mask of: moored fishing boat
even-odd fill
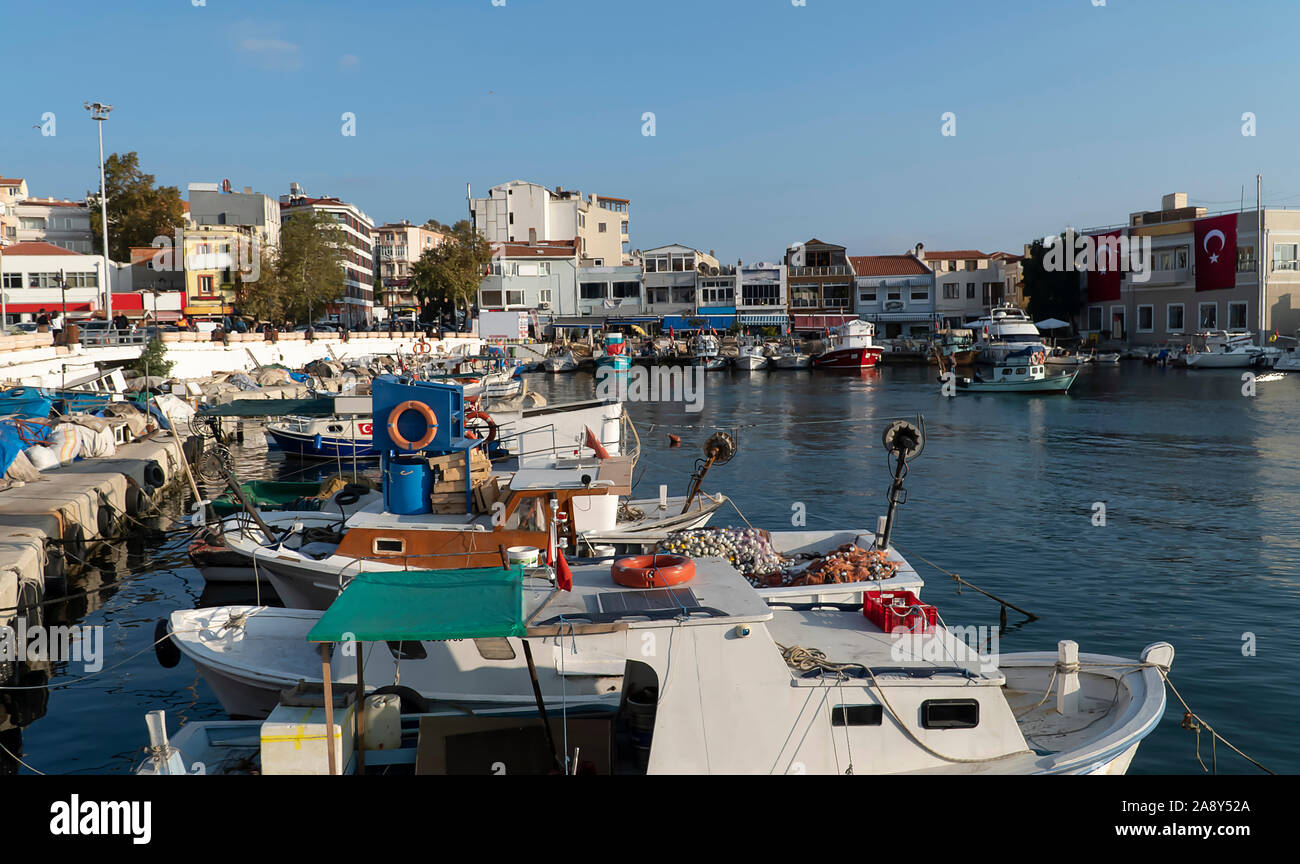
[[[1003,359],[990,370],[987,377],[978,373],[973,377],[956,377],[957,389],[968,392],[1009,393],[1062,393],[1067,392],[1079,373],[1078,367],[1067,372],[1049,375],[1046,370],[1042,352],[1028,348],[1016,353],[1003,355]]]
[[[692,365],[703,368],[707,371],[721,370],[727,368],[727,359],[721,355],[720,343],[717,337],[710,333],[701,333],[694,339],[694,352]]]
[[[559,349],[553,349],[551,353],[541,361],[543,370],[549,373],[559,373],[577,370],[578,363],[572,351]]]
[[[746,371],[753,371],[766,368],[770,362],[766,354],[764,342],[761,337],[743,337],[739,342],[737,355],[733,361],[735,368]]]
[[[770,368],[784,370],[798,370],[811,368],[813,360],[811,355],[803,353],[799,345],[788,340],[779,346],[775,355],[769,359]]]
[[[854,371],[875,367],[880,361],[884,349],[873,345],[874,325],[869,322],[855,319],[840,325],[829,339],[827,349],[812,360],[817,369]]]

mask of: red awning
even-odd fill
[[[114,310],[140,310],[144,308],[143,300],[144,298],[142,294],[134,293],[112,293],[112,303]]]
[[[61,313],[65,307],[61,302],[57,304],[33,303],[7,303],[4,308],[7,314],[38,314],[43,310],[50,314]],[[66,310],[70,313],[75,312],[91,312],[91,304],[87,302],[69,302],[66,306]]]
[[[858,315],[826,314],[814,314],[810,315],[793,315],[793,330],[821,330],[825,328],[831,328],[838,327],[850,321],[858,319]]]

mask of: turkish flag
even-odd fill
[[[1195,264],[1196,270],[1196,288],[1197,292],[1235,288],[1236,282],[1237,246],[1237,213],[1199,220],[1194,223]]]
[[[1120,299],[1123,276],[1122,263],[1120,259],[1118,242],[1122,235],[1121,230],[1090,236],[1094,244],[1095,252],[1088,266],[1088,302],[1093,303],[1116,301]]]
[[[567,591],[572,591],[572,572],[565,558],[562,550],[557,550],[556,579],[556,584],[559,589]]]

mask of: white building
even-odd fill
[[[628,263],[629,236],[628,231],[630,202],[626,199],[592,195],[584,199],[580,192],[559,187],[551,190],[539,184],[516,180],[490,188],[487,197],[468,199],[472,225],[490,242],[557,242],[577,238],[583,266],[617,266]]]
[[[738,294],[736,308],[738,322],[743,326],[774,326],[784,329],[788,324],[786,270],[786,265],[764,262],[757,262],[737,268]]]
[[[0,288],[3,292],[4,324],[35,320],[42,308],[51,313],[63,311],[65,296],[68,317],[74,320],[87,317],[102,308],[102,294],[100,274],[103,259],[99,256],[77,253],[49,243],[31,241],[7,245],[0,256]]]
[[[297,183],[291,183],[289,194],[280,197],[281,220],[288,220],[299,214],[316,212],[327,214],[339,224],[345,236],[345,291],[342,303],[329,309],[330,314],[338,314],[341,320],[351,326],[372,320],[374,303],[373,288],[374,272],[372,238],[375,223],[356,206],[333,197],[308,197]]]
[[[93,249],[93,238],[90,219],[90,210],[84,202],[29,197],[13,205],[14,215],[17,222],[16,242],[46,242],[76,253],[89,254]]]
[[[481,309],[500,310],[535,310],[540,318],[579,315],[577,300],[578,244],[575,238],[565,242],[513,244],[509,243],[495,244],[489,270],[480,284],[477,303]]]
[[[935,314],[941,319],[944,326],[957,327],[989,311],[991,307],[1008,300],[1008,283],[1003,257],[984,253],[977,250],[933,251],[921,249],[920,258],[934,271],[936,296],[934,302]]]

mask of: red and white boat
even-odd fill
[[[878,366],[884,349],[873,345],[874,325],[862,320],[851,320],[836,328],[834,334],[828,338],[828,349],[814,358],[814,365],[820,369],[843,370],[854,370]]]

